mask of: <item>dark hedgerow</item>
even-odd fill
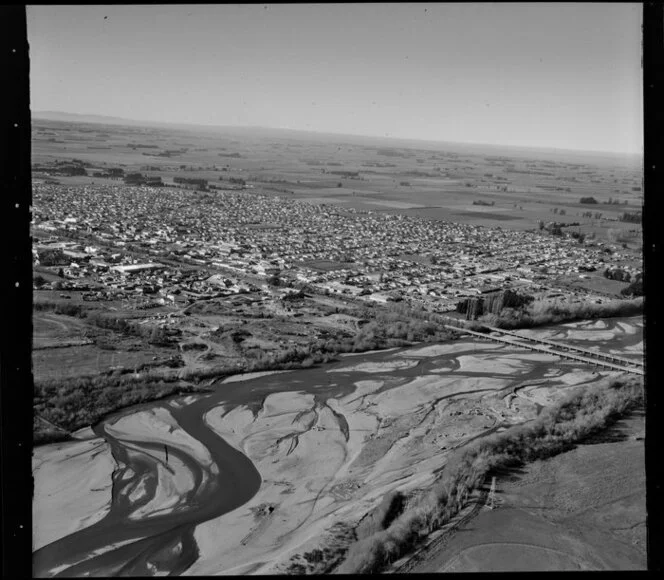
[[[572,303],[537,301],[522,309],[505,308],[500,314],[488,314],[481,317],[480,322],[504,329],[511,329],[526,328],[577,320],[585,320],[601,318],[633,316],[642,314],[644,305],[643,298],[634,299],[616,299],[599,304],[587,302]]]

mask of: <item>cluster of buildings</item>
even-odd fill
[[[51,289],[74,290],[83,292],[83,299],[96,301],[128,299],[127,307],[139,307],[144,308],[148,305],[180,304],[185,305],[198,299],[224,297],[248,293],[259,289],[234,277],[208,274],[197,270],[173,267],[157,262],[146,262],[104,246],[82,244],[74,241],[62,241],[55,236],[41,241],[33,245],[33,259],[36,264],[52,265],[54,271],[61,273],[61,278],[50,283]]]
[[[225,295],[258,288],[262,280],[285,284],[306,284],[315,289],[365,300],[412,300],[438,311],[452,310],[460,298],[483,294],[497,288],[520,287],[530,292],[546,289],[548,280],[561,275],[581,276],[610,267],[623,267],[628,257],[617,251],[609,254],[598,244],[581,243],[570,236],[553,236],[539,232],[515,232],[507,230],[307,203],[249,192],[221,191],[206,194],[169,188],[98,185],[75,187],[35,183],[33,193],[33,228],[53,236],[66,255],[66,275],[68,279],[95,277],[107,289],[152,288],[166,300],[177,300],[176,296]],[[177,264],[185,264],[198,270],[198,274],[185,276]],[[45,249],[43,242],[34,249],[36,261]]]

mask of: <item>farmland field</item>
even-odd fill
[[[33,126],[34,237],[33,360],[37,436],[34,471],[39,503],[34,559],[37,575],[126,573],[217,574],[323,572],[338,564],[354,543],[354,529],[388,494],[398,491],[412,502],[436,481],[452,454],[479,439],[534,420],[569,392],[641,370],[643,319],[578,320],[582,303],[597,313],[642,304],[621,293],[640,280],[642,186],[639,161],[633,157],[226,128],[144,127],[35,119]],[[624,355],[633,366],[607,370],[553,351],[533,352],[524,344],[498,345],[460,335],[452,324],[498,314],[487,309],[504,302],[542,305],[542,312],[570,313],[564,323],[525,330],[523,336],[545,337],[613,355]],[[563,539],[556,554],[527,547],[529,561],[565,568],[569,563]],[[515,519],[546,537],[548,523]],[[478,554],[475,543],[464,552],[471,565]],[[604,306],[607,297],[622,299]]]
[[[76,158],[90,164],[88,176],[57,178],[63,184],[105,183],[111,180],[91,177],[94,171],[115,166],[159,176],[169,185],[176,176],[203,178],[220,187],[229,186],[231,178],[246,181],[246,194],[265,193],[316,203],[332,203],[342,207],[393,213],[521,230],[537,228],[538,221],[579,222],[578,230],[605,238],[609,230],[640,230],[640,225],[617,221],[622,212],[640,210],[642,203],[641,163],[638,158],[606,154],[391,140],[386,148],[380,139],[332,135],[314,135],[301,132],[246,130],[234,128],[189,128],[135,127],[73,123],[36,119],[33,126],[33,164],[39,164]],[[590,206],[579,203],[582,197],[594,197],[598,203]],[[494,205],[487,207],[472,205],[476,200]],[[593,217],[582,217],[590,209]]]

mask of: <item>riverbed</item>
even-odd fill
[[[34,535],[34,576],[129,575],[284,573],[300,553],[335,543],[339,524],[354,524],[390,490],[408,491],[427,485],[444,465],[450,452],[476,438],[529,420],[577,386],[619,374],[511,346],[465,339],[353,356],[320,367],[287,372],[238,376],[214,384],[214,393],[176,398],[135,406],[104,418],[87,441],[37,447],[32,465],[35,480]],[[643,326],[641,317],[573,323],[526,331],[531,334],[628,356],[642,356]]]

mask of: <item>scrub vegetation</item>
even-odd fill
[[[622,378],[589,387],[577,389],[561,402],[547,409],[534,421],[482,439],[460,450],[449,459],[439,478],[428,491],[410,505],[388,525],[380,517],[385,505],[394,506],[394,495],[386,498],[371,519],[372,525],[360,523],[361,532],[356,534],[359,540],[351,546],[344,561],[337,569],[337,573],[375,573],[383,571],[387,566],[412,550],[433,531],[448,523],[467,503],[470,494],[482,485],[487,476],[499,469],[514,467],[566,451],[590,435],[608,426],[622,414],[643,401],[643,385],[641,380],[634,378]]]
[[[367,322],[352,337],[320,339],[307,346],[294,346],[275,352],[259,352],[237,364],[223,364],[200,368],[160,368],[140,368],[116,370],[88,376],[35,379],[33,403],[34,416],[33,435],[34,444],[41,444],[68,439],[71,432],[94,424],[108,414],[129,406],[182,394],[205,392],[208,388],[203,383],[246,372],[299,369],[333,361],[338,353],[359,352],[409,345],[415,342],[443,341],[451,334],[440,326],[425,319],[424,315],[395,305],[390,311],[373,313],[373,320]],[[128,336],[137,336],[152,344],[168,345],[170,339],[168,331],[162,328],[142,325],[135,321],[76,304],[42,300],[34,303],[37,312],[47,311],[84,319],[90,325]]]
[[[624,317],[643,314],[643,298],[631,299],[619,299],[598,303],[585,302],[573,303],[568,303],[560,301],[537,301],[521,309],[505,308],[498,314],[488,314],[481,317],[480,321],[498,328],[509,329],[527,328],[572,321],[616,317]]]

